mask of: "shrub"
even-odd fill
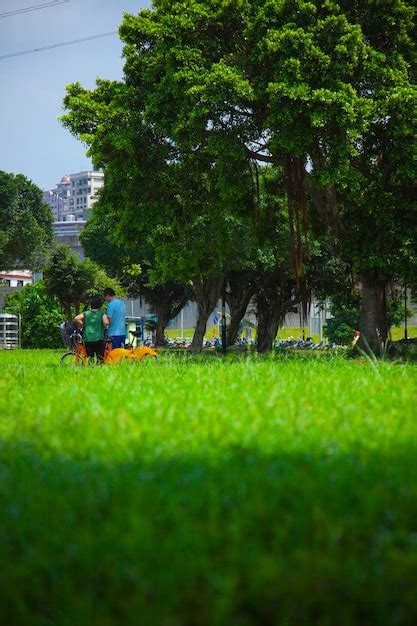
[[[22,330],[22,348],[57,348],[62,346],[62,342],[59,331],[59,325],[65,318],[64,313],[57,300],[46,293],[44,285],[42,281],[32,285],[27,285],[20,291],[6,295],[4,307],[6,312],[21,316]]]

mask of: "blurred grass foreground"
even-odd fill
[[[349,361],[327,355],[320,358],[191,359],[166,356],[157,364],[65,370],[58,368],[59,352],[0,352],[0,428],[1,582],[0,623],[6,626],[348,626],[369,625],[402,626],[417,624],[417,367],[410,365]]]

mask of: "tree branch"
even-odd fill
[[[270,163],[278,164],[278,160],[272,156],[270,155],[264,155],[250,149],[246,146],[245,145],[246,154],[252,159],[263,162]]]

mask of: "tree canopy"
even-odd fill
[[[53,240],[52,219],[52,214],[49,207],[44,203],[42,192],[37,186],[21,174],[15,175],[0,171],[0,269],[5,270],[20,268],[35,270],[40,268],[45,259]]]
[[[68,319],[71,319],[80,312],[82,306],[88,306],[90,298],[94,295],[102,296],[105,287],[112,287],[119,296],[123,296],[124,292],[117,280],[109,277],[103,269],[88,259],[81,261],[66,245],[57,246],[45,267],[43,275],[46,293],[50,296],[56,298]]]
[[[411,0],[394,0],[377,5],[371,0],[356,3],[332,0],[189,0],[185,3],[159,0],[152,9],[125,16],[119,32],[124,43],[125,79],[121,82],[98,80],[96,90],[86,90],[78,83],[68,86],[63,123],[87,145],[95,163],[105,168],[107,193],[112,195],[115,235],[128,253],[143,241],[153,250],[152,281],[190,281],[199,304],[202,329],[207,321],[207,312],[219,294],[225,273],[242,270],[242,257],[250,255],[257,209],[260,204],[259,165],[265,162],[283,176],[290,247],[287,251],[299,296],[311,251],[311,237],[323,238],[355,273],[362,290],[362,326],[374,351],[387,334],[388,325],[386,295],[387,283],[411,273],[415,263],[417,204],[415,123],[417,119],[416,54],[415,38],[417,9]],[[280,202],[274,208],[280,215]]]

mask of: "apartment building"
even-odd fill
[[[97,171],[87,171],[70,175],[71,191],[69,198],[69,214],[75,215],[76,220],[87,220],[90,214],[93,205],[97,199],[97,192],[103,187],[104,181],[104,173]]]
[[[93,205],[97,198],[97,193],[104,183],[104,173],[99,171],[83,171],[77,173],[64,176],[54,189],[45,191],[44,194],[44,201],[51,207],[56,222],[75,221],[84,221],[88,219]]]

